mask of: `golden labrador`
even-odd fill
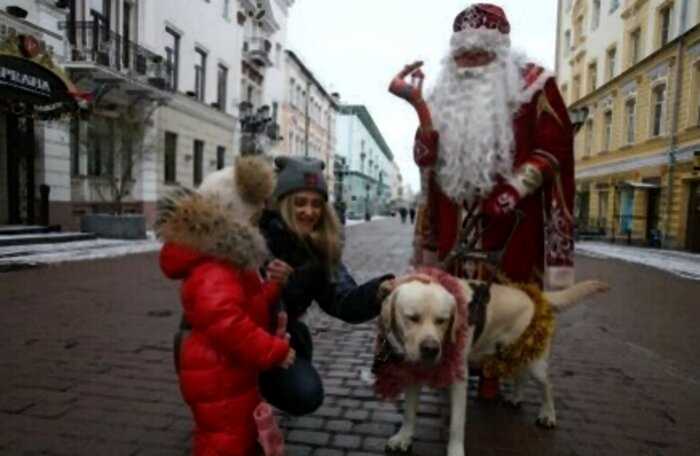
[[[434,282],[418,280],[400,284],[384,302],[381,313],[382,323],[385,328],[392,328],[389,342],[408,362],[430,365],[439,363],[446,339],[455,337],[455,324],[456,300],[444,287]],[[515,342],[528,327],[535,313],[535,303],[530,295],[518,288],[493,284],[490,289],[490,298],[486,307],[483,329],[477,339],[473,341],[474,326],[467,326],[466,345],[464,351],[464,379],[468,379],[468,365],[478,365],[486,356],[491,355]],[[556,416],[552,388],[548,375],[549,342],[540,355],[519,371],[514,378],[514,393],[509,401],[518,405],[522,400],[522,389],[528,376],[532,376],[542,388],[543,399],[538,417],[538,424],[548,427],[555,427]],[[458,380],[450,386],[451,417],[447,456],[464,456],[464,435],[467,400],[467,389],[466,380]],[[404,420],[400,429],[387,443],[387,449],[393,451],[407,451],[411,445],[414,434],[421,384],[409,385],[405,392]],[[578,283],[565,290],[541,293],[555,313],[570,307],[578,301],[595,293],[609,290],[608,284],[592,280]],[[459,280],[460,285],[469,302],[472,298],[474,281]]]

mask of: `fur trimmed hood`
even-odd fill
[[[274,174],[271,167],[264,159],[256,157],[239,157],[233,167],[225,168],[208,176],[197,191],[181,188],[159,201],[158,216],[155,227],[158,237],[167,243],[187,248],[192,252],[184,258],[181,251],[177,256],[169,275],[178,275],[200,256],[209,256],[229,262],[242,269],[254,269],[260,267],[269,255],[264,238],[252,221],[262,210],[264,202],[270,195],[274,187]]]

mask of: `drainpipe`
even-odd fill
[[[679,28],[679,39],[677,44],[676,57],[676,71],[674,101],[672,116],[669,146],[668,161],[666,209],[666,216],[664,234],[664,242],[666,248],[670,247],[670,239],[671,221],[673,197],[673,179],[678,142],[678,136],[677,132],[681,97],[681,84],[683,73],[683,48],[687,14],[688,0],[683,0],[681,10]]]

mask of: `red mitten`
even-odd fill
[[[486,199],[482,207],[482,210],[487,216],[498,217],[506,215],[513,211],[520,200],[521,196],[517,190],[510,184],[499,184],[493,189],[491,193]]]

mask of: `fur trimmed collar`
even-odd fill
[[[230,262],[235,266],[244,269],[252,269],[260,267],[268,255],[265,241],[257,227],[253,226],[248,220],[237,218],[235,212],[230,210],[217,197],[206,195],[182,188],[160,201],[158,207],[158,217],[155,227],[158,237],[166,242],[184,246],[206,255]]]
[[[458,381],[465,379],[464,354],[467,336],[468,322],[468,298],[458,279],[436,268],[419,268],[413,274],[397,279],[397,285],[413,281],[436,283],[445,288],[456,299],[456,317],[453,324],[457,325],[455,342],[452,342],[448,336],[443,343],[443,355],[438,365],[427,368],[419,364],[406,362],[390,355],[385,357],[381,351],[386,348],[386,337],[388,328],[384,328],[380,318],[379,324],[373,371],[375,378],[374,390],[381,399],[394,399],[410,385],[415,384],[424,384],[434,388],[444,388]]]

